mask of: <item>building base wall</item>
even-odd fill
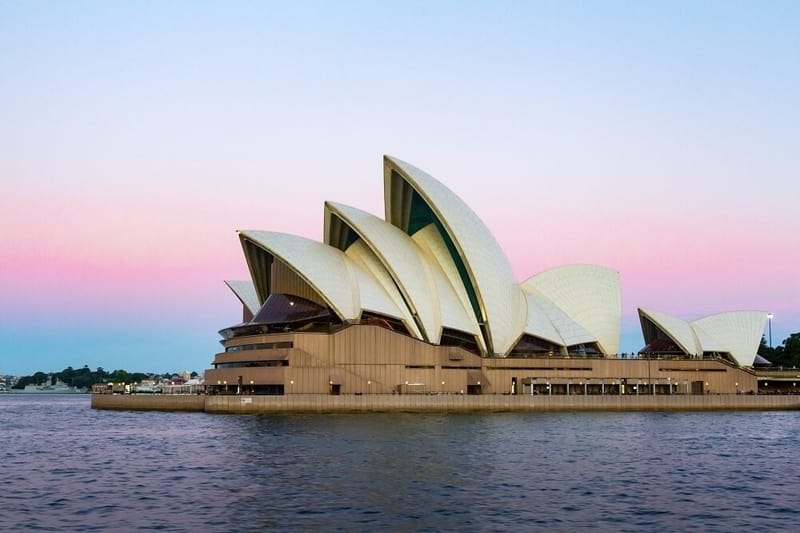
[[[427,395],[349,395],[295,394],[280,396],[210,396],[106,395],[94,394],[90,405],[96,409],[173,411],[192,411],[212,413],[234,413],[243,414],[311,412],[490,412],[639,411],[702,411],[725,410],[800,410],[800,396],[737,395],[599,396],[557,396],[489,395],[475,396],[455,394]]]

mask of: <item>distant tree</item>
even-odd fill
[[[59,372],[51,374],[39,371],[32,375],[21,377],[13,387],[15,389],[21,389],[30,384],[41,385],[47,383],[49,378],[51,384],[58,380],[75,387],[89,389],[94,385],[110,382],[120,382],[127,383],[140,382],[147,379],[159,379],[161,375],[138,372],[129,372],[123,369],[118,369],[109,374],[102,367],[98,367],[94,372],[86,364],[83,367],[77,370],[70,366]],[[168,379],[172,377],[173,373],[164,373],[163,376]]]
[[[781,349],[781,355],[780,359],[782,366],[789,367],[800,367],[800,333],[793,333],[782,342]]]
[[[767,358],[775,366],[786,367],[790,368],[795,367],[800,367],[800,333],[793,333],[782,342],[782,344],[771,349],[766,346],[766,353],[770,356],[762,354],[762,348],[760,345],[758,353]],[[762,345],[765,344],[762,337]]]
[[[20,378],[13,388],[16,389],[24,389],[28,385],[42,385],[48,383],[49,375],[43,372],[39,371],[34,374],[30,376],[24,376]]]
[[[767,345],[766,339],[764,335],[762,335],[760,343],[758,348],[757,353],[771,362],[774,355],[775,350]]]
[[[108,377],[108,381],[114,382],[125,383],[129,383],[133,381],[130,374],[126,370],[118,369],[112,372]]]

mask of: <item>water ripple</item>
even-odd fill
[[[799,471],[800,414],[791,412],[739,413],[587,413],[333,415],[217,416],[198,413],[139,413],[90,410],[86,396],[44,397],[0,396],[2,433],[0,495],[4,531],[105,531],[111,529],[161,531],[342,531],[561,530],[638,531],[657,528],[716,531],[789,529],[800,519],[792,476]]]

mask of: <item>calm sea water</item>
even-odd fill
[[[81,531],[132,530],[197,531],[377,531],[425,531],[448,530],[484,531],[579,530],[638,531],[666,528],[673,530],[761,531],[796,530],[800,517],[800,412],[545,414],[397,414],[244,416],[91,410],[88,396],[1,395],[0,400],[0,465],[0,530]]]

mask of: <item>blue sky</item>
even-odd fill
[[[84,365],[147,371],[203,370],[219,346],[216,331],[240,319],[238,303],[221,281],[247,276],[235,229],[269,229],[322,238],[322,202],[330,199],[382,214],[381,155],[388,152],[425,169],[461,196],[481,216],[506,252],[519,279],[564,263],[600,263],[620,271],[623,294],[623,351],[637,351],[642,344],[635,308],[645,306],[689,319],[734,308],[774,311],[773,343],[800,329],[800,228],[797,190],[800,150],[800,4],[794,2],[14,2],[0,1],[0,172],[5,188],[0,220],[0,373],[22,373]]]

